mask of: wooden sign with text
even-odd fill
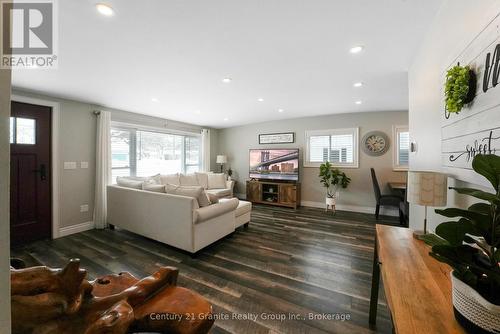
[[[446,71],[459,62],[462,65],[468,65],[476,72],[477,80],[476,98],[469,104],[465,106],[459,114],[446,114],[444,102],[444,92],[442,92],[442,141],[441,145],[442,159],[442,164],[450,174],[458,179],[477,184],[489,185],[486,181],[475,173],[472,169],[472,161],[475,155],[482,154],[500,154],[500,86],[497,86],[500,81],[500,16],[496,16],[467,46],[448,66],[442,73],[443,85],[446,79]]]

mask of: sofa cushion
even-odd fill
[[[207,194],[212,194],[220,198],[231,196],[231,190],[229,189],[225,189],[210,189],[206,190]]]
[[[225,174],[221,173],[214,173],[212,174],[207,174],[208,180],[208,189],[217,189],[226,188],[226,179]]]
[[[196,174],[192,173],[194,174],[180,174],[180,185],[183,186],[200,186]]]
[[[239,201],[237,198],[233,198],[226,201],[215,204],[195,210],[197,215],[197,219],[196,223],[200,223],[216,217],[229,212],[233,211],[237,208]]]
[[[235,213],[235,214],[237,217],[249,212],[251,212],[252,207],[252,203],[247,201],[240,201]]]
[[[219,198],[218,196],[207,191],[206,192],[206,193],[208,197],[211,204],[215,204],[219,202]]]
[[[165,185],[148,183],[149,182],[144,182],[142,186],[142,190],[155,192],[164,193],[165,193]]]
[[[208,189],[208,175],[209,174],[205,173],[196,172],[195,174],[197,178],[198,185],[202,186],[204,189]]]
[[[142,189],[142,186],[144,182],[143,180],[135,180],[131,179],[128,177],[117,177],[117,185],[123,187],[137,189]]]
[[[179,174],[177,173],[173,174],[160,175],[161,183],[161,184],[165,185],[169,184],[176,185],[180,185],[180,183]]]
[[[199,186],[182,186],[167,184],[165,187],[167,194],[186,196],[195,198],[198,202],[198,205],[201,207],[209,206],[210,202],[203,188]]]

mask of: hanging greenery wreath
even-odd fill
[[[461,66],[458,64],[447,71],[445,87],[445,96],[446,110],[450,113],[459,113],[465,104],[469,103],[474,99],[476,90],[476,77],[474,71],[468,66]]]

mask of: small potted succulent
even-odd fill
[[[477,198],[482,201],[472,205],[467,209],[449,208],[442,210],[434,210],[439,214],[448,218],[455,218],[459,220],[444,222],[437,226],[436,234],[443,239],[433,245],[431,255],[440,261],[449,264],[453,269],[451,276],[454,313],[457,320],[471,333],[500,333],[500,166],[500,157],[495,155],[477,155],[474,159],[472,165],[474,171],[486,178],[493,185],[494,193],[471,188],[453,188],[456,192]]]
[[[450,113],[459,113],[465,104],[472,102],[475,96],[476,90],[476,76],[474,71],[468,66],[461,66],[458,64],[447,71],[445,87],[445,101],[446,111]]]
[[[338,195],[339,187],[343,188],[347,188],[351,180],[344,172],[342,172],[337,168],[333,168],[330,162],[326,162],[320,165],[320,174],[319,172],[320,181],[326,189],[326,195],[325,202],[327,206],[336,206],[336,200]]]

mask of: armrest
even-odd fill
[[[232,192],[235,184],[235,181],[231,180],[227,180],[226,183],[226,189],[230,189]]]
[[[221,215],[235,210],[238,207],[239,201],[237,198],[232,198],[221,202],[204,207],[195,210],[197,217],[196,223],[199,223]]]

